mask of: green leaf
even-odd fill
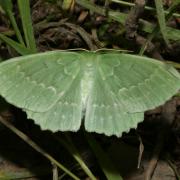
[[[12,11],[13,7],[12,0],[0,0],[0,4],[5,11],[9,10]]]
[[[29,49],[35,53],[36,51],[37,53],[36,45],[34,37],[33,28],[31,18],[30,8],[30,4],[29,0],[18,0],[18,6],[21,18],[23,29],[25,37],[26,45]]]
[[[23,45],[17,42],[6,36],[1,33],[0,34],[0,40],[4,41],[5,43],[15,49],[19,54],[24,55],[33,54],[34,52],[27,48]]]
[[[77,52],[55,51],[42,53],[22,57],[14,58],[13,60],[1,63],[0,68],[0,93],[8,102],[13,104],[18,107],[23,108],[27,113],[28,117],[35,120],[35,123],[40,125],[42,129],[48,129],[54,131],[77,131],[81,125],[81,118],[85,116],[85,129],[90,132],[103,133],[107,135],[112,135],[121,136],[122,133],[136,127],[138,123],[143,121],[144,111],[154,108],[162,104],[178,91],[180,87],[180,74],[172,67],[159,61],[149,58],[126,54],[121,54],[117,52],[97,52],[81,51]]]
[[[158,19],[159,24],[162,35],[167,45],[168,43],[169,45],[169,42],[167,37],[167,33],[166,22],[164,10],[163,8],[163,4],[162,0],[155,0],[156,9],[157,13]]]
[[[13,13],[13,7],[12,0],[0,0],[0,5],[2,6],[6,13],[9,17],[11,23],[13,27],[17,37],[19,41],[22,45],[22,46],[26,47],[24,45],[24,42],[22,37],[20,31],[16,22],[16,20]]]

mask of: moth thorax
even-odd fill
[[[93,85],[93,68],[94,70],[92,62],[87,62],[85,66],[82,79],[81,84],[81,96],[83,105],[83,109],[84,111],[87,103],[87,101],[89,96]]]

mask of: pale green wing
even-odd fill
[[[117,100],[106,87],[106,84],[102,80],[97,72],[96,77],[96,78],[93,85],[91,93],[88,100],[85,118],[85,129],[90,132],[105,133],[103,134],[110,135],[115,135],[119,137],[121,136],[123,131],[124,132],[129,131],[130,128],[134,128],[137,126],[138,122],[143,120],[144,116],[144,112],[130,114],[125,111],[123,107],[124,106],[119,105]]]
[[[126,112],[142,112],[156,107],[162,104],[178,91],[180,88],[180,74],[174,69],[170,66],[159,61],[149,58],[137,56],[126,54],[104,54],[99,56],[98,63],[98,71],[101,79],[106,85],[106,89],[114,95],[115,99],[117,99],[118,103],[124,107]],[[113,56],[113,61],[111,60]]]
[[[21,108],[36,112],[44,112],[53,107],[56,103],[64,94],[70,87],[73,83],[76,78],[81,71],[80,64],[80,59],[81,57],[78,53],[70,52],[54,51],[56,52],[49,52],[15,58],[10,61],[5,62],[0,64],[0,92],[3,97],[10,103]]]
[[[97,55],[96,62],[96,70],[94,84],[91,92],[89,97],[85,121],[85,127],[87,131],[93,131],[110,135],[114,134],[120,136],[122,132],[127,131],[131,128],[137,126],[137,123],[143,120],[143,112],[149,109],[154,108],[162,104],[167,100],[180,89],[180,76],[178,72],[174,69],[158,61],[148,58],[125,54],[109,53],[107,54],[103,54]]]
[[[82,102],[80,84],[82,76],[80,72],[68,89],[64,94],[52,108],[45,112],[36,112],[30,111],[25,109],[29,119],[34,119],[36,124],[40,125],[40,127],[44,130],[46,129],[54,132],[57,131],[76,131],[80,128],[82,115]]]

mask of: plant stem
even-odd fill
[[[20,15],[23,29],[25,38],[26,46],[30,49],[35,53],[37,52],[37,51],[34,35],[32,23],[31,16],[30,10],[31,12],[30,5],[30,1],[28,0],[19,0],[17,1]]]
[[[110,0],[113,2],[127,6],[132,7],[134,7],[136,5],[133,3],[120,0]],[[148,6],[145,6],[145,9],[148,10],[152,11],[156,11],[156,9],[152,7]],[[176,17],[180,17],[180,14],[176,13],[173,13],[173,16]],[[170,12],[168,10],[164,10],[164,13],[167,14]]]
[[[96,177],[95,177],[87,166],[82,159],[77,149],[72,142],[70,137],[66,132],[66,140],[62,139],[64,138],[60,138],[57,136],[55,136],[56,140],[62,144],[69,152],[78,163],[84,171],[89,177],[92,180],[96,180]]]
[[[10,123],[9,122],[5,120],[0,116],[0,122],[5,126],[8,128],[23,140],[29,145],[33,148],[38,152],[48,159],[51,162],[56,165],[70,176],[75,180],[80,180],[77,176],[72,173],[65,167],[56,160],[51,156],[44,150],[40,147],[34,142],[26,135],[15,127]]]
[[[15,19],[14,15],[13,15],[12,11],[8,10],[7,9],[7,13],[9,17],[11,23],[16,34],[17,38],[21,44],[25,47],[25,45],[21,34]]]

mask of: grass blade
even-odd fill
[[[18,40],[21,44],[25,47],[24,41],[21,34],[17,24],[15,18],[13,14],[13,12],[8,10],[7,13],[8,15],[14,30]]]
[[[167,32],[166,23],[165,14],[164,12],[162,0],[155,0],[156,9],[158,18],[158,20],[161,32],[164,40],[167,45],[169,44],[169,41],[167,37]]]
[[[146,49],[148,43],[152,41],[154,37],[156,37],[159,33],[160,29],[159,26],[156,25],[154,28],[154,29],[151,34],[149,34],[146,42],[141,48],[139,54],[139,55],[143,55]],[[178,1],[176,1],[169,7],[168,12],[169,12],[166,16],[166,21],[168,21],[172,16],[175,11],[176,11],[180,4],[180,1],[176,0]],[[167,35],[171,37],[171,36],[174,37],[176,36],[178,38],[173,40],[177,40],[177,42],[180,38],[180,34],[179,30],[171,28],[172,27],[167,27]],[[179,39],[178,37],[179,35]]]
[[[85,8],[90,10],[91,11],[99,14],[105,16],[105,9],[100,6],[96,5],[93,3],[89,1],[85,0],[76,0],[76,3],[81,6]],[[122,24],[125,24],[126,19],[128,14],[117,11],[109,10],[108,14],[108,18],[116,21]],[[139,22],[140,24],[141,30],[147,33],[150,33],[150,35],[153,31],[155,26],[154,25],[154,24],[148,22],[148,21],[142,19],[141,18]],[[180,39],[180,30],[174,28],[168,27],[167,28],[167,38],[175,41]]]
[[[170,19],[170,17],[172,17],[175,11],[177,11],[178,8],[180,4],[180,1],[179,0],[175,0],[169,8],[168,11],[169,12],[166,16],[166,21]]]
[[[135,3],[133,3],[121,0],[112,0],[110,1],[121,5],[132,7],[136,6],[135,5]],[[145,6],[145,10],[152,11],[153,12],[154,11],[155,13],[156,9],[154,8],[149,6]],[[180,14],[178,13],[173,13],[172,16],[179,18],[180,16]],[[169,10],[164,10],[165,15],[166,14],[169,14]]]
[[[30,146],[42,155],[48,159],[48,160],[56,165],[67,174],[73,179],[76,180],[81,180],[75,175],[59,162],[56,160],[44,150],[33,141],[25,134],[10,123],[9,122],[5,120],[0,116],[0,122],[14,133],[24,141]]]
[[[74,145],[69,135],[66,132],[66,137],[65,141],[64,139],[57,136],[54,136],[57,141],[61,143],[60,144],[64,146],[69,152],[78,163],[84,171],[89,177],[92,180],[96,180],[95,176],[92,173],[81,157],[81,156],[78,151],[76,147]]]
[[[3,1],[5,0],[0,0],[0,4],[5,11],[9,18],[14,30],[16,34],[17,38],[21,44],[25,47],[24,45],[24,41],[21,34],[17,24],[14,16],[12,11],[13,9],[13,5],[11,0],[7,0]]]
[[[0,34],[0,40],[4,41],[5,43],[15,49],[19,54],[24,55],[35,53],[29,49],[25,47],[21,44],[4,35],[2,34]]]
[[[105,153],[101,147],[92,136],[93,135],[91,135],[87,133],[85,133],[87,140],[97,159],[101,168],[105,175],[108,180],[123,180],[123,179],[120,175],[119,171],[115,168],[113,164],[106,153]]]
[[[21,18],[24,34],[27,47],[31,49],[34,53],[37,52],[35,41],[33,30],[32,22],[31,17],[30,8],[30,4],[29,0],[18,0],[18,5],[19,11]]]
[[[12,1],[10,0],[5,0],[7,1],[1,0],[0,0],[0,4],[5,11],[10,10],[12,11],[13,7]]]

